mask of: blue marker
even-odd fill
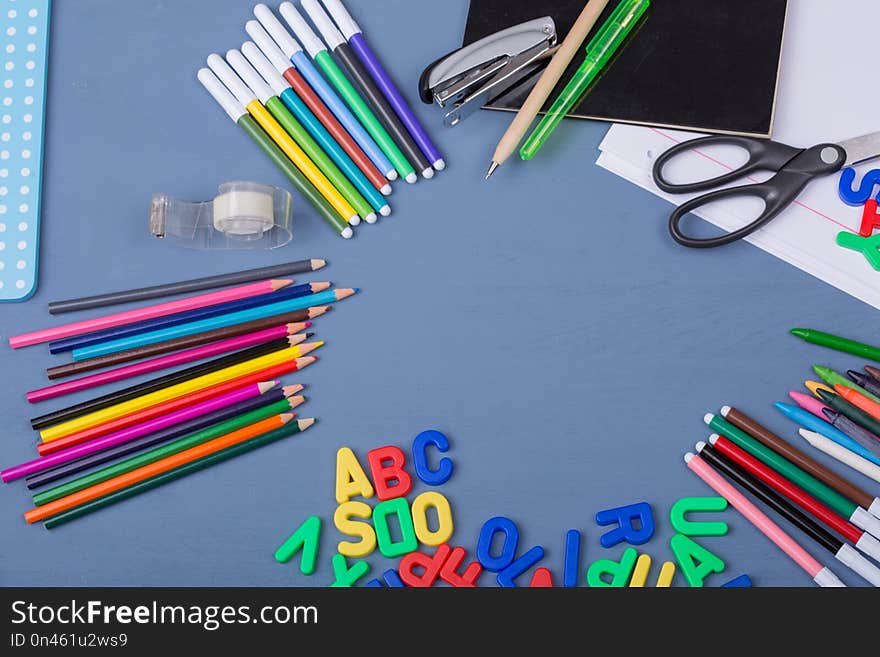
[[[374,164],[390,180],[394,180],[399,176],[384,153],[366,131],[343,102],[304,52],[302,48],[266,5],[261,3],[254,6],[254,14],[259,21],[292,63]]]
[[[774,406],[790,419],[801,426],[818,433],[870,461],[880,466],[880,459],[852,438],[830,424],[800,408],[777,401]]]

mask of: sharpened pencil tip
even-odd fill
[[[322,268],[327,264],[325,259],[311,259],[310,263],[313,271]]]
[[[495,171],[500,165],[497,161],[492,161],[488,170],[485,177],[485,180],[489,180]]]
[[[314,418],[307,418],[298,420],[298,424],[300,431],[304,431],[306,429],[310,427],[318,421]]]
[[[303,390],[304,386],[301,384],[291,384],[293,385],[285,386],[282,388],[284,396],[289,398],[294,395]]]

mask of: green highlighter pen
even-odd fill
[[[561,121],[579,100],[585,91],[605,66],[649,6],[649,0],[622,0],[618,6],[587,46],[585,60],[557,98],[551,107],[520,149],[521,160],[531,160],[537,153]]]

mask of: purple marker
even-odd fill
[[[419,147],[437,171],[443,170],[446,165],[442,157],[383,67],[364,39],[361,29],[348,12],[340,0],[322,0],[325,7],[394,110]]]

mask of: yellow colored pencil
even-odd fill
[[[287,156],[302,172],[342,217],[346,218],[350,223],[352,218],[360,217],[357,212],[286,131],[259,101],[256,99],[247,104],[246,108],[256,121]]]
[[[299,348],[296,346],[283,349],[155,391],[139,397],[122,402],[50,427],[40,432],[43,442],[49,442],[73,433],[193,392],[200,390],[224,381],[242,376],[298,358]]]

